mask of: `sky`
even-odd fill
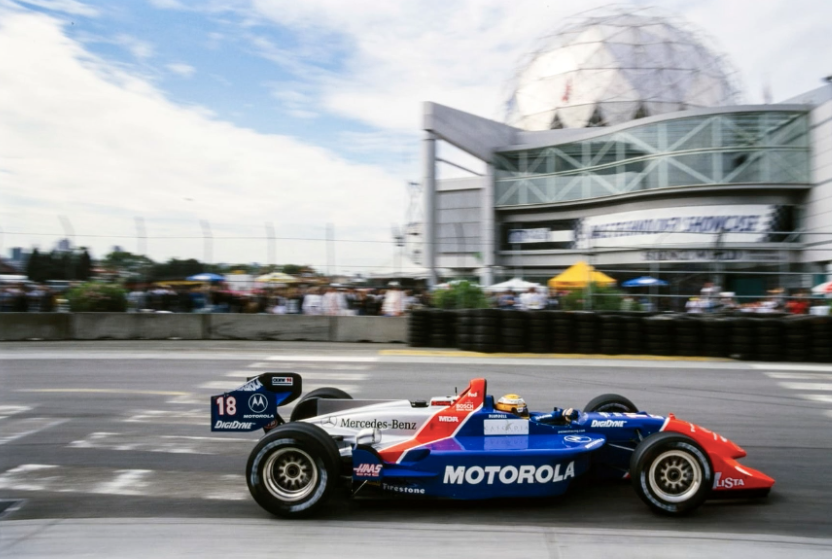
[[[520,62],[542,35],[556,31],[563,19],[576,13],[575,3],[535,0],[98,0],[0,0],[0,254],[18,246],[49,250],[67,233],[99,259],[117,245],[133,253],[143,249],[155,260],[192,257],[216,263],[284,263],[309,264],[326,271],[363,273],[397,266],[391,230],[404,222],[408,205],[407,182],[420,180],[421,102],[432,101],[502,121],[512,78]],[[711,47],[727,54],[739,72],[746,103],[760,103],[767,86],[776,102],[815,88],[832,72],[832,2],[819,0],[667,0],[631,4],[656,6],[680,16],[709,35]],[[440,155],[473,166],[467,157],[443,145]],[[583,0],[580,11],[609,3]],[[440,178],[461,172],[441,165]],[[266,238],[268,229],[275,231],[273,253]],[[137,220],[143,224],[144,239],[138,238]],[[335,241],[326,248],[328,226]],[[203,242],[207,226],[212,242]]]

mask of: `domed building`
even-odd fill
[[[832,83],[793,99],[767,105],[743,105],[730,63],[684,21],[652,10],[615,7],[583,13],[568,21],[554,34],[544,38],[515,73],[505,122],[494,121],[430,102],[424,104],[424,178],[423,265],[431,270],[431,278],[477,276],[484,286],[516,275],[541,283],[582,259],[621,282],[643,275],[658,277],[670,285],[652,304],[675,309],[708,281],[742,297],[759,297],[776,288],[793,291],[821,282],[832,265],[832,159]],[[486,173],[463,178],[436,180],[437,165],[449,163],[436,157],[436,142],[445,142],[483,161]]]
[[[527,130],[540,130],[612,125],[639,118],[694,108],[734,105],[740,100],[734,81],[734,73],[724,56],[715,53],[699,40],[702,35],[683,22],[662,15],[650,8],[613,7],[595,10],[573,18],[554,34],[541,40],[540,46],[522,66],[516,76],[507,119],[508,124]]]

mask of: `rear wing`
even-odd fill
[[[249,379],[246,383],[235,390],[211,397],[211,431],[252,431],[263,428],[267,430],[284,422],[278,413],[278,407],[290,403],[302,394],[302,380],[300,374],[285,372],[267,372]]]

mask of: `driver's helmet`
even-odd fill
[[[495,409],[501,411],[518,415],[522,417],[528,417],[529,414],[527,406],[523,398],[516,394],[506,394],[499,399],[495,405]]]

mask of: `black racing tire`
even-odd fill
[[[313,399],[353,399],[351,395],[340,389],[333,387],[321,387],[310,392],[302,397],[297,403],[293,409],[290,418],[290,422],[294,422],[314,416],[317,409],[316,402],[312,402]]]
[[[587,412],[607,412],[630,413],[636,413],[639,411],[633,402],[623,396],[616,394],[602,394],[591,399],[582,411]]]
[[[682,516],[690,513],[702,504],[710,495],[713,484],[713,467],[707,454],[691,437],[671,432],[659,432],[648,437],[640,443],[631,457],[630,468],[630,475],[634,489],[639,496],[655,513],[671,516]]]
[[[275,515],[290,518],[301,518],[311,516],[326,503],[339,481],[340,473],[340,457],[337,445],[325,431],[316,425],[300,423],[278,425],[259,441],[248,458],[246,469],[246,479],[249,490],[256,502],[267,511]]]

